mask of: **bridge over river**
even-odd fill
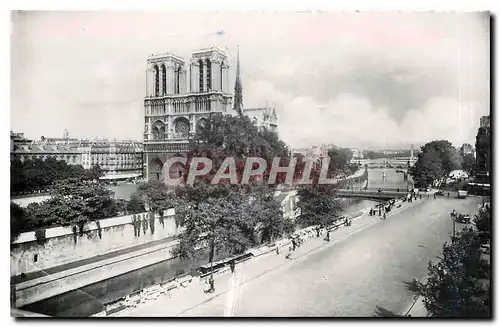
[[[340,189],[335,191],[335,195],[338,197],[345,197],[362,198],[376,200],[386,200],[401,197],[407,195],[406,188],[400,191],[392,190],[381,190],[380,192],[377,190],[360,190]]]
[[[405,181],[405,174],[401,170],[392,168],[368,168],[368,183],[363,187],[360,185],[351,185],[351,187],[340,189],[336,191],[336,196],[344,198],[361,198],[373,200],[385,200],[405,196],[413,187],[413,182],[410,175]]]

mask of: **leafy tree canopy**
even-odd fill
[[[449,141],[443,140],[436,140],[428,143],[421,147],[421,151],[418,155],[418,159],[414,166],[410,168],[410,173],[417,184],[424,186],[431,184],[435,180],[449,174],[453,170],[461,167],[461,159],[458,151],[452,145]]]
[[[326,227],[334,223],[339,218],[343,208],[342,202],[334,197],[333,189],[328,185],[317,185],[319,186],[307,187],[303,187],[299,189],[298,194],[299,200],[298,205],[301,210],[301,214],[298,220],[299,224],[304,227],[315,225],[318,225],[322,227]]]
[[[97,179],[103,175],[103,171],[97,165],[88,170],[84,169],[81,165],[69,165],[64,161],[57,160],[54,158],[49,158],[45,160],[38,159],[21,161],[17,159],[11,161],[11,195],[29,193],[36,191],[45,191],[50,188],[58,181],[73,178],[81,180],[93,180]]]
[[[81,229],[88,222],[106,218],[116,217],[122,209],[120,203],[114,199],[113,192],[108,190],[101,185],[75,179],[68,179],[55,182],[52,191],[52,197],[48,200],[38,203],[32,203],[25,209],[11,204],[11,226],[12,230],[11,235],[17,237],[20,232],[30,231],[41,228],[48,228],[58,226],[79,226]]]
[[[445,243],[443,247],[443,257],[436,263],[429,262],[428,282],[420,287],[426,308],[433,316],[442,317],[486,317],[491,315],[489,301],[490,296],[488,284],[491,279],[489,263],[483,258],[480,246],[482,241],[479,233],[472,228],[467,228],[458,233],[451,244]]]

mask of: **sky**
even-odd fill
[[[234,85],[236,46],[240,46],[244,108],[276,105],[280,137],[293,148],[332,143],[341,146],[369,149],[405,147],[438,139],[446,139],[457,145],[464,143],[474,144],[480,117],[490,113],[489,18],[488,13],[314,12],[197,12],[193,11],[117,12],[76,12],[25,11],[11,14],[11,129],[35,139],[46,137],[61,137],[66,128],[72,137],[99,137],[142,140],[143,124],[146,59],[151,54],[171,52],[188,59],[192,51],[214,45],[227,49],[232,62],[230,77]],[[220,30],[226,31],[224,36],[215,35]]]

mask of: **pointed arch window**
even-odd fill
[[[158,96],[159,94],[159,83],[160,79],[159,74],[159,70],[158,66],[155,65],[154,67],[155,81],[155,96]]]
[[[209,59],[207,59],[206,62],[206,91],[210,91],[212,88],[211,78],[212,76],[211,71],[211,67],[212,65]]]
[[[165,65],[162,65],[162,92],[165,96],[167,87],[166,82],[166,69]]]
[[[203,77],[204,65],[202,60],[199,60],[199,92],[203,92],[204,88],[203,87],[204,81]]]
[[[182,67],[180,66],[178,66],[176,70],[175,78],[176,76],[175,85],[175,92],[176,94],[180,94],[180,76],[182,71]]]

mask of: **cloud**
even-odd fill
[[[279,101],[284,105],[278,106],[279,128],[281,137],[288,143],[297,147],[331,143],[343,146],[356,147],[394,147],[412,144],[420,144],[437,139],[447,139],[457,145],[467,142],[473,142],[479,126],[479,118],[489,113],[487,109],[474,102],[460,102],[452,98],[432,98],[425,102],[422,107],[408,110],[400,120],[395,119],[388,108],[374,105],[369,99],[353,94],[344,93],[325,103],[321,103],[311,97],[291,97],[278,91],[270,81],[259,81],[250,85],[249,92],[255,95],[256,99],[266,98],[272,101]]]
[[[360,147],[380,146],[445,138],[458,142],[463,139],[473,140],[480,116],[489,112],[489,16],[484,13],[322,13],[300,14],[295,13],[153,12],[24,12],[14,16],[12,39],[11,125],[13,129],[25,132],[30,137],[60,135],[66,127],[74,136],[95,136],[142,139],[144,82],[147,56],[152,53],[173,52],[185,57],[194,49],[216,43],[229,49],[232,62],[230,77],[234,81],[235,45],[240,45],[245,107],[252,107],[276,104],[282,137],[292,146],[326,143]],[[223,38],[207,35],[221,29],[228,32]]]

